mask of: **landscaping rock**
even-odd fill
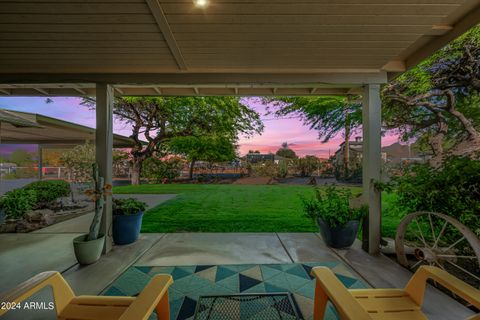
[[[48,225],[52,223],[53,223],[52,214],[53,216],[53,211],[49,209],[40,209],[42,210],[37,210],[29,212],[27,212],[25,216],[25,220],[28,222],[33,223],[44,225]]]
[[[16,232],[16,228],[17,226],[18,220],[14,219],[7,219],[4,224],[3,223],[0,227],[0,232],[3,233],[12,233]]]

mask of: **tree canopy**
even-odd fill
[[[16,149],[11,153],[9,157],[11,162],[12,162],[20,166],[28,166],[34,163],[34,161],[32,157],[32,154],[22,149]]]
[[[314,97],[306,96],[298,97],[280,97],[273,100],[269,100],[270,104],[274,106],[273,114],[278,117],[291,116],[300,118],[310,129],[318,131],[319,139],[323,142],[327,142],[334,136],[339,133],[347,131],[346,134],[348,139],[351,132],[361,125],[362,117],[361,104],[357,96],[318,96]]]
[[[131,138],[136,142],[131,152],[133,165],[132,174],[132,183],[138,184],[142,162],[155,153],[163,150],[171,139],[181,137],[201,137],[207,135],[214,135],[235,141],[239,135],[250,136],[263,130],[263,126],[259,114],[245,105],[241,104],[239,98],[235,97],[122,97],[115,100],[113,113],[117,118],[131,125],[132,131]],[[141,139],[143,134],[146,140],[146,145]]]
[[[472,155],[480,149],[480,135],[478,130],[480,123],[480,28],[477,26],[442,49],[416,67],[406,72],[384,87],[382,94],[384,111],[383,118],[386,127],[398,130],[404,140],[414,139],[429,147],[434,155],[434,163],[440,163],[446,155]]]
[[[297,157],[295,151],[290,148],[287,142],[283,142],[281,147],[276,151],[276,155],[279,156],[290,159],[296,159]]]

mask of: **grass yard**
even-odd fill
[[[313,188],[309,186],[293,185],[229,185],[197,184],[166,184],[164,185],[149,185],[114,187],[114,193],[133,194],[178,194],[175,198],[147,211],[143,220],[142,232],[303,232],[315,232],[319,230],[313,221],[304,216],[302,210],[301,197],[313,197]],[[391,218],[384,217],[384,229],[390,231],[395,229],[399,219],[395,217]],[[352,192],[359,193],[361,188],[352,188]],[[391,197],[387,200],[392,201]]]

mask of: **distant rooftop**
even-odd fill
[[[63,145],[67,146],[83,144],[87,142],[95,143],[95,129],[93,128],[62,120],[34,113],[23,112],[4,109],[0,109],[0,121],[1,127],[0,135],[2,144],[29,144],[52,145]],[[114,134],[113,141],[114,148],[128,148],[133,146],[133,141],[128,137],[116,134]]]

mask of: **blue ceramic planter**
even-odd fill
[[[143,214],[143,212],[139,212],[139,213],[131,215],[113,215],[113,225],[112,230],[114,243],[118,245],[122,245],[129,244],[135,242],[138,238],[141,229]]]

